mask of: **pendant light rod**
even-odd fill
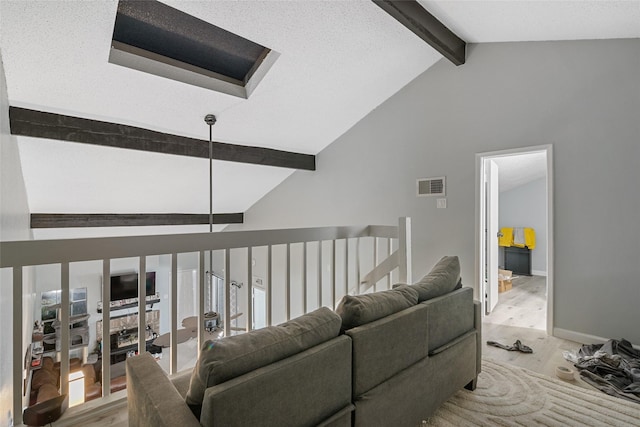
[[[213,169],[212,165],[213,155],[212,127],[217,121],[216,116],[212,114],[207,114],[204,119],[205,123],[209,126],[209,232],[213,232],[213,183],[212,179]],[[215,311],[219,314],[219,302],[217,298],[218,293],[217,290],[217,286],[213,285],[214,280],[213,275],[213,251],[209,250],[209,269],[207,272],[209,287],[209,293],[215,293]],[[211,294],[209,296],[210,301],[213,302]],[[213,309],[210,305],[209,310]]]
[[[209,232],[212,232],[213,218],[213,187],[212,176],[213,170],[212,166],[213,154],[212,127],[217,121],[216,116],[212,114],[207,114],[204,119],[205,123],[209,126],[209,209]]]

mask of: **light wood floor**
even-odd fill
[[[556,378],[555,370],[558,365],[573,369],[572,364],[564,359],[562,353],[568,350],[577,350],[582,344],[546,335],[546,278],[541,276],[521,276],[513,279],[513,285],[512,289],[499,294],[499,301],[492,313],[484,317],[482,333],[483,349],[483,356],[498,361],[521,367]],[[517,339],[533,349],[533,353],[529,354],[516,351],[510,351],[487,345],[486,341],[494,341],[507,345],[513,345]],[[576,379],[570,383],[587,388],[593,388],[580,379],[576,373]]]
[[[572,369],[572,364],[563,359],[562,352],[568,350],[577,350],[581,344],[549,336],[545,333],[546,325],[546,281],[544,277],[523,277],[514,279],[512,289],[500,294],[498,305],[492,314],[484,318],[482,332],[483,356],[501,362],[521,367],[550,376],[555,377],[555,368],[561,365]],[[107,411],[94,412],[79,425],[78,421],[66,422],[67,412],[54,426],[63,427],[81,425],[88,427],[99,427],[103,426],[128,427],[126,401],[119,406]],[[494,341],[511,346],[517,339],[534,350],[532,354],[509,351],[487,345],[486,341]],[[577,377],[571,383],[581,387],[594,389]]]

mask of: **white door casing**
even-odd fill
[[[498,236],[499,188],[498,186],[499,178],[498,164],[490,159],[485,160],[486,202],[485,228],[486,232],[485,238],[486,252],[486,284],[485,286],[487,299],[486,302],[486,313],[489,314],[494,309],[498,302],[499,297],[498,286]]]

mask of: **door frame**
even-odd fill
[[[547,178],[546,182],[547,202],[546,216],[547,228],[547,312],[546,331],[548,335],[553,335],[554,317],[554,262],[554,219],[553,214],[554,210],[553,203],[554,198],[553,163],[553,148],[552,144],[510,149],[488,152],[476,153],[475,164],[475,253],[475,287],[474,291],[477,299],[481,302],[483,308],[481,317],[485,316],[485,266],[484,262],[485,256],[484,250],[485,246],[485,193],[484,176],[485,172],[484,163],[485,159],[540,152],[546,152],[546,166]]]

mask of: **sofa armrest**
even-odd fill
[[[126,364],[128,413],[129,425],[133,426],[200,427],[199,422],[187,405],[182,397],[153,357],[148,352],[141,355],[133,357],[127,359]]]

